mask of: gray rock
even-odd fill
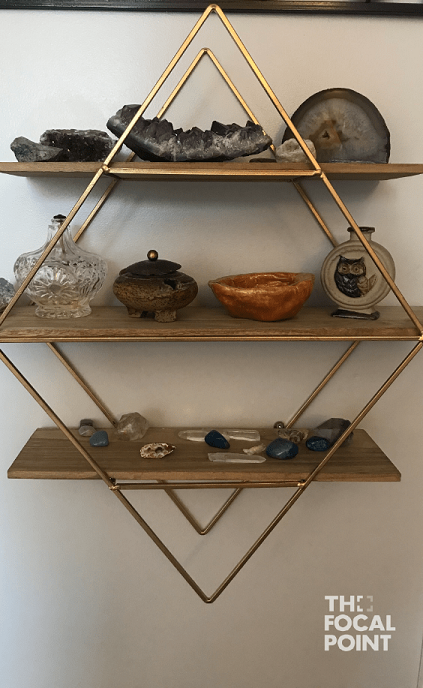
[[[174,130],[172,124],[165,119],[161,120],[154,118],[150,120],[141,117],[126,138],[125,144],[142,159],[152,161],[223,161],[258,153],[268,148],[272,142],[271,138],[265,134],[260,126],[248,121],[245,127],[235,124],[225,125],[218,122],[213,122],[210,130],[203,131],[197,127],[184,132],[181,128]],[[107,121],[107,127],[111,132],[120,137],[139,109],[140,105],[126,105]]]
[[[351,424],[349,420],[338,418],[330,418],[322,423],[313,430],[314,435],[327,439],[332,446]],[[345,442],[346,444],[352,440],[353,433],[351,433]]]
[[[55,162],[63,159],[61,156],[63,152],[61,148],[43,145],[39,143],[36,143],[24,137],[19,137],[14,139],[10,146],[11,150],[13,151],[18,162]]]
[[[40,138],[40,144],[49,147],[53,147],[63,149],[60,157],[60,161],[78,162],[100,162],[104,160],[113,148],[115,142],[106,132],[95,130],[57,129],[51,129],[44,132]]]
[[[15,290],[12,284],[5,279],[0,277],[0,312],[2,312],[6,307],[11,300],[15,293]]]

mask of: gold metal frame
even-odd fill
[[[137,112],[60,227],[0,317],[1,326],[40,267],[93,190],[103,175],[111,176],[111,182],[75,236],[75,242],[82,235],[106,201],[120,179],[113,176],[109,166],[131,130],[155,97],[182,56],[212,12],[217,15],[233,40],[274,106],[299,143],[313,169],[307,170],[305,176],[319,176],[340,210],[354,230],[368,253],[420,334],[419,341],[358,414],[349,427],[328,451],[306,480],[274,483],[262,481],[254,482],[237,481],[143,482],[118,483],[108,476],[41,396],[1,350],[0,359],[20,382],[95,471],[112,493],[116,496],[181,575],[205,603],[212,603],[217,599],[320,472],[333,455],[420,350],[423,346],[423,326],[392,279],[300,135],[225,15],[217,5],[211,4],[203,13]],[[288,487],[298,488],[256,541],[211,596],[207,596],[121,492],[128,490],[164,490],[199,534],[203,535],[210,531],[244,488]],[[175,493],[174,489],[211,489],[234,488],[232,493],[207,525],[203,528]],[[157,114],[161,118],[205,55],[209,57],[228,86],[253,122],[259,122],[211,50],[202,48]],[[288,422],[286,427],[291,428],[358,346],[360,339],[353,342]],[[52,341],[48,346],[114,427],[117,423],[116,419]],[[294,187],[331,243],[336,246],[337,242],[298,181],[292,181]],[[135,157],[132,153],[126,161],[130,161]]]

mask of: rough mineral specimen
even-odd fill
[[[275,153],[277,162],[308,162],[308,159],[306,155],[295,138],[293,138],[286,141],[276,148]],[[316,149],[312,141],[306,138],[305,143],[315,158],[316,155]]]
[[[116,428],[119,440],[130,440],[134,441],[142,439],[146,433],[149,427],[148,421],[143,416],[136,412],[121,415],[121,417]]]
[[[225,125],[214,121],[210,130],[203,131],[197,127],[184,131],[180,128],[175,130],[170,122],[165,119],[160,120],[156,118],[149,120],[141,117],[134,126],[125,140],[125,144],[142,159],[152,161],[223,161],[258,153],[268,148],[272,142],[271,138],[265,134],[260,126],[248,121],[245,127],[235,124]],[[126,105],[107,121],[107,128],[117,136],[121,136],[139,109],[140,105]]]
[[[0,313],[4,310],[14,295],[15,294],[15,290],[12,284],[5,279],[0,277]]]
[[[325,438],[330,442],[330,445],[334,444],[350,425],[350,421],[342,418],[331,418],[318,425],[314,430],[315,435]],[[353,432],[352,432],[345,441],[347,443],[352,440]]]
[[[51,129],[44,132],[40,138],[40,143],[45,146],[53,147],[62,149],[60,161],[78,162],[103,161],[111,151],[115,142],[106,132],[95,130],[57,129]]]
[[[283,439],[286,439],[290,441],[295,443],[299,443],[307,439],[309,433],[309,429],[302,429],[296,428],[286,429],[280,428],[282,429],[278,429],[278,436]]]
[[[90,419],[82,419],[80,422],[80,427],[79,425],[78,433],[82,436],[86,436],[90,437],[96,433],[96,429],[93,424],[93,421]]]
[[[48,146],[36,143],[24,137],[16,137],[10,146],[11,150],[13,151],[18,162],[54,162],[62,160],[62,149],[51,146]]]
[[[143,446],[140,450],[140,454],[142,458],[146,458],[150,459],[157,458],[163,458],[174,450],[175,446],[170,444],[164,443],[151,443]]]
[[[112,149],[115,142],[107,133],[97,130],[54,129],[45,131],[41,136],[38,144],[24,137],[15,138],[10,147],[19,162],[100,162],[104,160]]]
[[[265,451],[267,445],[263,444],[258,444],[260,445],[256,445],[249,448],[244,448],[243,451],[245,454],[250,455],[260,454],[261,452]]]
[[[266,458],[260,456],[248,457],[243,454],[235,453],[231,453],[218,452],[214,453],[209,453],[208,456],[209,460],[214,462],[233,463],[261,463],[267,460]]]

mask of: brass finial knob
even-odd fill
[[[158,252],[155,250],[150,250],[149,252],[148,250],[147,256],[148,260],[152,261],[156,261],[158,258]]]

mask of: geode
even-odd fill
[[[60,161],[79,162],[102,162],[107,156],[114,146],[115,142],[106,132],[95,130],[57,129],[51,129],[44,132],[40,138],[40,143],[43,145],[62,149]]]
[[[255,154],[267,149],[271,145],[272,141],[270,137],[264,133],[260,125],[248,121],[244,127],[234,123],[227,126],[216,121],[212,123],[210,130],[203,131],[197,127],[184,131],[180,128],[175,130],[170,122],[165,119],[161,120],[154,118],[150,120],[141,117],[128,134],[124,143],[143,160],[154,161],[180,162],[189,161],[223,161]],[[140,105],[126,105],[107,121],[108,129],[117,136],[121,136],[139,109]]]

